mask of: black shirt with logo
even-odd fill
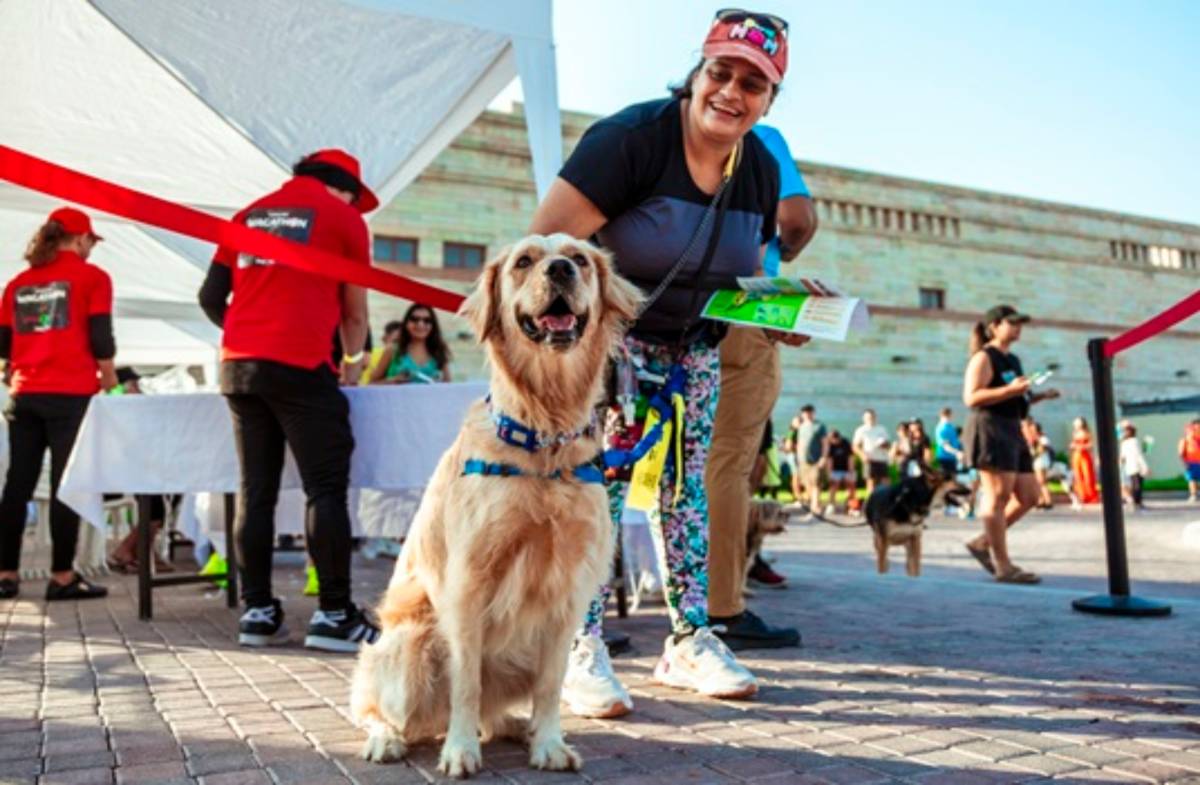
[[[609,219],[596,235],[601,244],[614,253],[619,272],[646,291],[653,290],[686,249],[713,197],[697,187],[688,170],[684,151],[681,106],[679,99],[664,99],[633,105],[590,126],[559,174],[581,192]],[[760,247],[775,236],[779,189],[779,165],[754,133],[744,136],[741,158],[730,186],[729,200],[714,258],[702,282],[695,279],[709,234],[699,238],[688,263],[671,285],[630,330],[638,338],[677,340],[683,327],[694,323],[713,290],[732,284],[735,277],[754,275],[759,265]]]

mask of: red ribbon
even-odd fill
[[[450,312],[457,311],[463,300],[463,295],[378,269],[322,250],[300,244],[48,162],[0,144],[0,178],[21,186],[112,214],[230,248],[238,252],[269,259],[320,276],[373,289]]]
[[[1106,357],[1112,357],[1168,329],[1174,325],[1200,311],[1200,289],[1186,298],[1144,322],[1105,342],[1104,353]]]

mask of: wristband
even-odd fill
[[[347,365],[355,365],[359,363],[364,359],[365,353],[362,349],[360,351],[352,355],[343,355],[342,362]]]

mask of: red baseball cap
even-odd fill
[[[718,11],[701,51],[705,58],[727,57],[745,60],[757,67],[773,85],[782,82],[787,66],[787,23],[776,16],[733,9]]]
[[[54,211],[49,215],[48,220],[57,222],[69,233],[75,235],[88,235],[97,241],[105,239],[93,232],[91,221],[88,215],[77,209],[69,207],[62,207]]]
[[[350,175],[359,183],[359,195],[353,205],[362,213],[368,213],[378,207],[380,203],[377,197],[362,180],[359,161],[353,156],[341,149],[324,149],[315,152],[305,157],[305,161],[323,163],[338,167]]]

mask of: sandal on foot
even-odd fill
[[[1002,583],[1030,585],[1041,583],[1041,578],[1034,573],[1026,571],[1013,564],[1008,571],[1004,573],[996,575],[996,581]]]
[[[73,579],[70,583],[64,585],[52,580],[47,584],[45,597],[47,601],[81,600],[105,597],[108,592],[106,588],[91,583],[76,573]]]
[[[978,549],[972,548],[968,542],[965,546],[968,551],[980,564],[989,574],[995,574],[995,568],[991,558],[990,549],[986,548]]]
[[[106,566],[112,572],[122,574],[134,574],[137,572],[136,561],[133,559],[123,559],[110,555],[106,560]]]

